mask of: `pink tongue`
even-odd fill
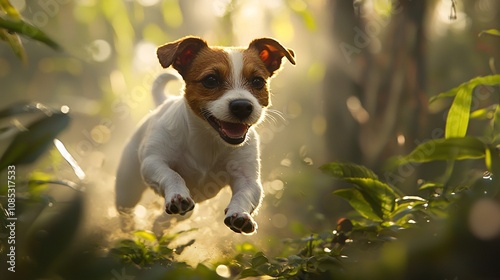
[[[248,129],[248,126],[244,124],[238,123],[232,123],[220,121],[220,125],[222,130],[228,137],[236,139],[241,138],[245,135]]]

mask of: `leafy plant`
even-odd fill
[[[53,110],[40,103],[30,103],[22,102],[0,111],[0,118],[12,118],[8,125],[1,128],[4,133],[10,133],[14,130],[16,134],[4,153],[0,158],[0,170],[5,169],[8,165],[19,164],[19,165],[32,163],[44,153],[52,143],[56,136],[68,126],[70,119],[68,114],[59,110]],[[38,114],[42,115],[39,119],[25,126],[20,123],[15,117],[24,114]]]
[[[337,163],[333,162],[322,166],[321,168],[324,172],[354,185],[354,188],[334,190],[334,194],[346,199],[359,215],[371,222],[364,225],[395,228],[411,226],[409,216],[418,211],[423,211],[428,205],[429,201],[421,197],[415,196],[402,196],[399,191],[387,184],[379,180],[377,176],[370,170],[362,166],[353,164]]]
[[[496,36],[500,36],[500,30],[496,29],[489,29],[487,30],[481,31],[479,34],[479,36],[483,36],[481,35],[486,34]]]
[[[1,212],[0,251],[5,252],[14,244],[7,238],[10,234],[6,225],[11,225],[15,220],[17,255],[17,276],[26,279],[30,279],[49,274],[55,264],[59,262],[61,257],[67,250],[73,240],[79,226],[83,212],[83,198],[78,190],[77,184],[66,180],[57,179],[55,175],[38,171],[22,175],[23,166],[34,163],[38,159],[50,148],[57,135],[67,128],[71,119],[68,114],[59,110],[50,108],[40,103],[20,102],[0,111],[0,119],[4,125],[0,130],[0,134],[5,142],[11,140],[6,149],[0,157],[0,172],[10,171],[9,181],[5,181],[0,187],[0,208]],[[57,185],[67,187],[74,190],[67,198],[66,202],[56,201],[44,191]],[[5,253],[0,257],[4,264]],[[15,197],[15,205],[11,202]]]
[[[31,24],[23,20],[20,14],[12,5],[8,0],[0,0],[0,11],[6,15],[0,15],[0,38],[8,44],[16,55],[24,62],[27,63],[27,56],[19,35],[25,36],[34,40],[41,42],[56,50],[62,49],[59,45],[38,28]]]
[[[314,234],[302,239],[296,240],[289,240],[285,242],[286,246],[297,249],[297,253],[282,257],[270,257],[250,244],[245,243],[237,247],[238,254],[231,261],[221,263],[229,267],[233,277],[242,278],[262,276],[268,276],[280,279],[299,279],[320,277],[329,271],[336,271],[340,274],[343,269],[342,258],[346,257],[342,254],[342,250],[350,233],[353,228],[345,224],[351,222],[347,220],[342,220],[335,231],[326,232],[322,234]]]
[[[169,247],[172,242],[181,234],[194,230],[183,231],[173,234],[167,234],[159,238],[151,231],[141,230],[134,232],[134,239],[123,239],[118,241],[115,246],[111,249],[110,253],[118,257],[125,263],[133,263],[141,266],[142,267],[150,267],[155,264],[165,265],[169,265],[173,263],[175,254],[180,254],[187,247],[193,244],[195,240],[191,240],[185,244],[172,248]]]
[[[484,255],[494,259],[500,246],[500,236],[490,241],[479,240],[471,231],[468,218],[475,204],[488,198],[497,200],[500,189],[497,179],[500,173],[500,157],[498,149],[500,130],[500,104],[490,104],[471,113],[472,100],[475,88],[479,86],[500,86],[500,75],[492,75],[473,79],[433,98],[430,102],[449,97],[455,98],[448,113],[444,136],[433,139],[419,145],[407,155],[390,159],[387,165],[387,171],[390,175],[395,169],[410,165],[444,162],[446,167],[441,177],[415,181],[414,193],[405,193],[397,188],[398,182],[405,179],[391,180],[391,176],[382,177],[366,167],[351,163],[332,162],[319,167],[324,173],[353,186],[336,190],[332,193],[346,200],[355,211],[338,221],[336,227],[319,234],[312,234],[302,239],[283,241],[287,253],[277,257],[272,257],[248,243],[237,246],[235,257],[219,262],[216,267],[225,267],[228,272],[223,276],[234,278],[268,277],[279,279],[450,279],[457,277],[475,278],[499,276],[495,266],[486,261],[478,265],[464,267],[461,262],[466,259],[470,263]],[[141,231],[135,234],[137,239],[121,241],[115,250],[123,261],[149,267],[157,263],[167,263],[167,268],[175,264],[171,249],[161,249],[162,242],[150,234]],[[489,122],[488,128],[482,136],[467,135],[470,118]],[[456,163],[465,160],[472,162],[479,171],[473,176],[458,169]],[[198,267],[182,271],[194,274]],[[207,266],[202,266],[210,271],[218,270]]]
[[[332,193],[345,199],[355,211],[356,215],[351,215],[351,219],[341,219],[335,230],[286,243],[287,246],[299,245],[298,253],[283,257],[271,258],[253,248],[248,252],[240,252],[233,261],[225,264],[233,268],[234,276],[242,278],[267,275],[279,279],[324,279],[328,278],[355,279],[421,279],[432,278],[443,279],[457,277],[500,277],[495,265],[488,261],[464,268],[460,260],[452,257],[458,255],[472,262],[485,256],[494,257],[500,246],[500,235],[491,241],[480,240],[471,233],[469,216],[475,203],[493,198],[498,201],[500,188],[497,178],[500,174],[500,154],[498,149],[500,142],[500,104],[493,104],[470,113],[474,89],[480,86],[500,86],[500,75],[491,75],[473,79],[435,97],[431,98],[431,102],[448,97],[454,98],[447,117],[444,137],[431,140],[419,145],[407,155],[389,160],[388,172],[402,166],[444,161],[447,166],[442,177],[415,182],[419,195],[406,195],[396,187],[397,182],[384,182],[371,170],[357,164],[333,162],[323,165],[320,169],[326,174],[353,185],[352,188],[338,189]],[[467,129],[471,118],[481,119],[490,122],[484,136],[467,135]],[[482,171],[471,178],[470,173],[455,173],[456,161],[472,160]],[[444,265],[440,265],[444,255],[447,259]],[[424,247],[417,247],[413,244],[428,244]],[[496,35],[492,30],[484,33]]]

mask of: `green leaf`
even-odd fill
[[[470,114],[470,108],[472,100],[472,90],[473,88],[469,86],[465,86],[460,88],[457,93],[449,111],[447,118],[445,132],[445,139],[463,137],[466,135]]]
[[[7,31],[7,30],[3,29],[2,30],[0,25],[0,39],[7,42],[7,43],[15,54],[23,63],[27,63],[27,56],[25,50],[19,37],[17,34],[12,34]]]
[[[344,181],[354,184],[361,193],[365,199],[371,206],[373,210],[377,215],[383,219],[389,216],[392,211],[393,211],[395,203],[395,199],[399,197],[391,187],[387,184],[375,179],[369,178],[349,178]]]
[[[425,209],[428,205],[428,200],[422,198],[418,196],[405,196],[395,201],[397,205],[394,210],[392,214],[392,220],[399,225],[404,225],[407,223],[407,219],[406,219],[408,215],[420,210],[421,209]]]
[[[77,232],[84,213],[84,206],[83,197],[80,193],[74,192],[74,196],[65,198],[66,202],[55,202],[52,207],[45,207],[35,221],[31,223],[26,231],[26,239],[22,241],[26,243],[27,254],[33,262],[40,266],[38,273],[44,275],[44,270],[48,270],[58,262],[58,258],[63,256],[65,251],[69,248]]]
[[[19,13],[11,3],[7,0],[0,0],[0,10],[2,10],[9,16],[15,19],[21,19],[21,15]]]
[[[500,104],[497,104],[496,107],[494,114],[493,121],[493,142],[495,143],[499,140],[500,134]]]
[[[54,110],[48,107],[41,103],[35,102],[20,101],[15,103],[4,109],[0,110],[0,118],[13,117],[17,115],[29,113],[43,113],[47,115],[50,115],[57,111]]]
[[[427,182],[423,184],[419,187],[419,190],[434,189],[439,189],[444,188],[444,184],[443,183],[431,182]]]
[[[478,77],[472,79],[446,92],[441,93],[436,96],[434,96],[429,99],[429,103],[431,103],[439,99],[447,97],[452,97],[457,95],[458,91],[462,88],[466,87],[470,87],[472,89],[479,85],[495,86],[500,84],[500,74],[498,75],[493,75]]]
[[[55,137],[69,125],[70,118],[67,114],[60,112],[54,112],[29,125],[26,131],[21,132],[16,135],[0,159],[0,170],[2,170],[8,166],[14,164],[28,164],[33,162],[52,144]]]
[[[139,230],[134,232],[134,236],[153,242],[156,242],[157,240],[157,239],[154,233],[150,231],[144,230]]]
[[[16,103],[15,103],[4,109],[0,110],[0,118],[3,118],[15,116],[15,115],[30,112],[26,109],[33,103],[25,101],[21,101]]]
[[[369,204],[371,210],[379,219],[383,219],[388,216],[393,209],[394,205],[394,199],[398,196],[390,186],[380,181],[375,173],[366,167],[350,163],[341,163],[333,162],[321,166],[320,169],[325,173],[355,185],[363,199],[360,203],[356,202],[361,209],[359,212],[366,212],[363,208],[363,201]],[[340,196],[344,195],[358,200],[358,193],[346,193],[340,192]],[[364,216],[369,215],[365,213]]]
[[[485,164],[488,170],[489,171],[497,177],[499,177],[500,175],[500,155],[498,149],[496,149],[496,147],[489,145],[485,150]]]
[[[367,219],[378,222],[383,222],[383,217],[375,212],[371,204],[366,201],[366,200],[359,190],[353,188],[351,189],[341,189],[333,192],[334,194],[339,196],[347,200],[352,207],[362,216]]]
[[[473,119],[486,120],[490,120],[494,118],[495,114],[495,112],[499,106],[496,104],[492,105],[485,108],[479,109],[472,112],[471,111],[470,118]]]
[[[479,33],[478,36],[483,36],[481,35],[486,34],[496,36],[500,36],[500,30],[494,29],[487,29],[489,30],[484,30]]]
[[[8,19],[0,16],[0,28],[6,29],[10,32],[14,32],[28,37],[43,43],[52,48],[56,50],[60,50],[61,48],[57,43],[50,38],[42,31],[38,28],[20,19]]]
[[[258,250],[255,245],[252,244],[248,242],[244,242],[240,244],[238,244],[235,246],[235,250],[240,253],[256,253]]]
[[[252,268],[248,268],[248,269],[243,270],[240,275],[240,276],[242,279],[250,277],[254,277],[261,276],[264,274]]]
[[[411,162],[417,162],[421,163],[439,160],[455,160],[474,159],[483,158],[485,155],[484,148],[485,150],[485,144],[477,138],[473,137],[462,137],[464,138],[436,139],[428,141],[416,147],[409,155],[393,160],[393,164],[397,166]]]
[[[350,163],[344,163],[332,162],[324,165],[320,167],[323,172],[336,178],[342,179],[347,178],[365,178],[378,179],[377,175],[371,170],[363,166]]]
[[[253,268],[256,268],[262,265],[270,263],[267,257],[261,252],[257,252],[252,259],[251,262]]]

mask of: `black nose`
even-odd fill
[[[232,114],[236,117],[241,120],[248,118],[253,111],[253,106],[251,102],[245,99],[236,99],[238,100],[231,101],[229,105],[229,108]]]

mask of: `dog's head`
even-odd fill
[[[262,120],[265,110],[270,105],[269,86],[269,79],[280,69],[282,58],[285,57],[294,65],[294,51],[285,48],[274,39],[264,38],[253,40],[247,48],[233,48],[209,47],[205,41],[196,37],[186,37],[159,47],[157,53],[161,65],[166,68],[171,65],[178,71],[185,81],[185,99],[195,114],[210,124],[225,142],[232,145],[238,145],[244,142],[249,128]]]

